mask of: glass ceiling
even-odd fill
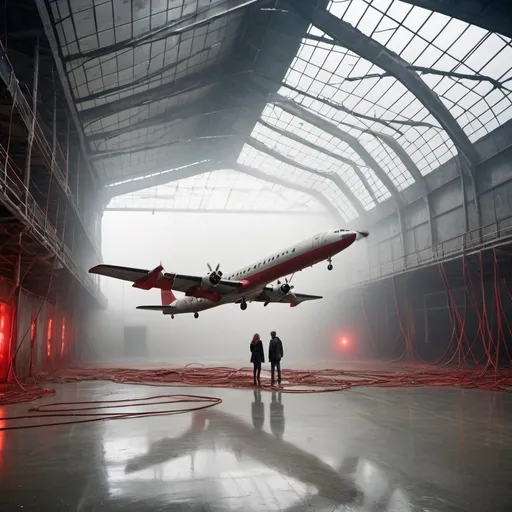
[[[106,184],[163,169],[187,151],[174,143],[195,138],[203,123],[200,117],[169,121],[169,114],[187,105],[195,105],[212,96],[213,85],[166,94],[176,81],[200,71],[210,71],[233,56],[243,24],[246,1],[138,0],[132,2],[109,0],[49,0],[66,70],[92,152],[100,153],[93,162]],[[457,150],[447,133],[414,94],[380,68],[337,44],[311,25],[280,87],[279,96],[267,104],[252,132],[252,138],[268,147],[274,157],[246,143],[238,156],[238,162],[323,194],[348,222],[358,215],[349,191],[367,211],[392,195],[384,172],[399,192],[415,182],[412,175],[385,137],[393,137],[424,176],[457,154]],[[473,143],[512,117],[512,46],[509,38],[399,0],[334,0],[327,7],[332,14],[399,55],[437,95]],[[172,204],[186,204],[185,208],[215,208],[225,202],[235,210],[238,198],[244,197],[246,208],[312,208],[318,202],[299,192],[268,184],[251,177],[230,173],[223,183],[221,171],[170,185],[169,197],[179,191],[183,197],[172,198]],[[328,133],[314,120],[305,121],[285,108],[283,98],[358,140],[363,149]],[[154,192],[151,200],[142,191],[133,197],[139,201],[155,201]],[[208,21],[195,27],[195,20]],[[113,102],[120,108],[108,110]],[[362,153],[370,153],[373,163]],[[163,92],[155,99],[154,90]],[[226,192],[232,184],[233,194]]]
[[[176,126],[176,122],[163,122],[173,109],[196,103],[209,95],[213,87],[203,87],[197,90],[186,90],[181,94],[173,94],[171,90],[176,81],[206,69],[212,69],[232,53],[244,13],[243,9],[235,9],[221,17],[214,16],[230,7],[227,1],[201,2],[194,0],[48,0],[64,60],[65,67],[77,108],[84,120],[84,130],[93,151],[119,151],[138,146],[158,144],[158,140],[172,140],[194,136],[202,120],[194,119]],[[136,172],[149,168],[155,160],[169,158],[169,151],[162,147],[119,157],[96,160],[94,165],[105,181],[120,179],[126,175],[125,169]],[[91,110],[150,92],[161,95],[154,101],[138,101],[135,106],[126,105],[116,111],[91,115]],[[213,16],[209,23],[182,31],[183,27]],[[160,125],[149,126],[148,119],[160,119]],[[101,138],[98,134],[105,134],[109,137]]]
[[[161,209],[182,210],[214,210],[237,211],[241,210],[256,211],[272,211],[318,213],[325,213],[325,208],[309,195],[230,170],[219,170],[159,186],[146,189],[114,198],[110,202],[107,208],[129,208],[157,210]]]
[[[418,66],[417,71],[426,84],[436,93],[473,143],[512,117],[512,47],[510,39],[455,19],[396,0],[340,0],[331,2],[328,8],[331,13],[398,54],[412,66]],[[393,77],[383,76],[383,70],[348,50],[329,42],[330,38],[311,25],[286,76],[279,93],[357,138],[391,179],[397,189],[402,190],[413,183],[414,179],[395,152],[370,130],[393,136],[412,159],[424,176],[458,153],[452,141],[436,120],[415,96]],[[339,174],[367,211],[391,194],[353,148],[337,138],[283,110],[276,104],[269,103],[260,117],[268,125],[289,131],[326,150],[349,159],[358,165],[373,193],[373,199],[351,166],[276,132],[260,123],[256,124],[252,136],[282,154],[312,168]],[[239,162],[264,166],[265,171],[321,189],[350,220],[357,216],[335,184],[315,175],[289,166],[246,145],[239,158]],[[426,73],[422,67],[459,74],[450,76]]]

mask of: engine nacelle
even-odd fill
[[[201,289],[203,290],[207,290],[216,287],[221,281],[222,277],[222,273],[219,271],[220,272],[213,271],[207,275],[202,278],[201,285]]]
[[[285,295],[290,292],[291,288],[291,287],[288,283],[284,283],[279,285],[274,285],[272,289],[272,293],[276,295]]]

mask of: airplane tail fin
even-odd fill
[[[173,290],[166,290],[162,289],[161,292],[161,301],[163,306],[167,306],[171,304],[175,301],[177,300],[175,296],[172,291]]]

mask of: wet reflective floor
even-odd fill
[[[449,389],[361,389],[340,393],[295,395],[247,390],[148,387],[95,382],[57,386],[57,401],[133,398],[168,393],[189,393],[222,397],[223,404],[204,411],[176,416],[156,417],[0,432],[0,511],[107,511],[111,510],[156,511],[414,511],[434,512],[457,511],[512,511],[512,394]],[[24,413],[31,405],[21,404],[0,409],[0,418]]]

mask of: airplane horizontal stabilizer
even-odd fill
[[[169,311],[173,309],[173,307],[172,306],[164,305],[144,305],[140,306],[137,306],[136,309],[144,310],[161,311]]]

